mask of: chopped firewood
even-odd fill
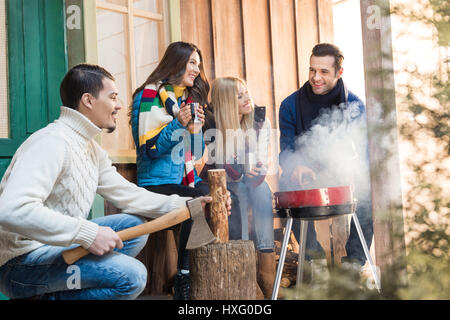
[[[299,251],[299,245],[295,237],[293,232],[291,230],[290,237],[290,244],[291,242],[292,251],[296,252],[297,254]]]
[[[284,288],[289,288],[291,284],[291,282],[288,278],[284,277],[285,278],[282,278],[280,282],[280,286]]]
[[[286,288],[290,287],[296,283],[297,270],[298,262],[298,254],[292,251],[288,247],[283,268],[282,278],[280,282],[280,286]],[[278,262],[280,257],[281,249],[281,244],[277,244],[277,240],[275,244],[276,261]]]

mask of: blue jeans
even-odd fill
[[[241,240],[249,240],[248,223],[248,208],[252,208],[252,229],[254,230],[255,238],[255,246],[257,250],[265,250],[274,248],[274,236],[272,202],[272,194],[270,189],[266,182],[264,181],[255,188],[252,186],[251,181],[244,179],[243,181],[235,183],[228,183],[228,189],[233,191],[237,195],[239,202],[241,219]]]
[[[122,249],[100,256],[89,254],[70,266],[65,263],[61,255],[63,251],[78,246],[64,247],[44,245],[28,253],[12,259],[0,268],[0,291],[12,299],[21,299],[36,296],[43,300],[55,300],[60,299],[64,300],[117,299],[135,299],[144,290],[147,279],[147,270],[141,262],[134,258],[143,249],[149,237],[146,235],[123,242],[124,246]],[[117,231],[138,225],[146,221],[143,217],[126,214],[115,214],[91,220],[101,226],[108,226]]]

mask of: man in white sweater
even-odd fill
[[[17,150],[0,184],[0,291],[12,298],[25,298],[38,296],[43,299],[135,299],[145,287],[147,272],[145,266],[134,258],[144,246],[147,240],[145,236],[122,243],[115,231],[130,227],[144,222],[145,218],[156,218],[168,212],[186,205],[187,198],[174,195],[168,196],[150,192],[127,181],[116,171],[104,150],[93,139],[104,129],[112,132],[116,127],[117,112],[122,108],[117,98],[118,92],[112,74],[98,66],[83,64],[70,69],[61,84],[60,91],[63,104],[60,116],[57,120],[31,135]],[[96,192],[127,214],[111,215],[89,221],[87,220]],[[65,265],[61,255],[62,251],[80,245],[92,253],[71,266]],[[203,197],[202,203],[210,202],[210,197]]]

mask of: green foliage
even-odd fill
[[[366,284],[368,279],[364,278],[360,278],[359,274],[352,270],[348,270],[337,267],[333,268],[330,268],[330,276],[327,280],[319,278],[314,281],[304,283],[299,288],[293,287],[280,291],[286,299],[313,300],[378,300],[383,298],[376,289],[369,289]]]
[[[444,186],[450,177],[448,164],[449,158],[449,95],[450,91],[449,78],[448,57],[442,57],[435,72],[418,72],[421,61],[416,61],[416,66],[408,66],[406,70],[400,70],[396,73],[408,74],[408,82],[398,89],[406,94],[399,94],[399,113],[403,115],[399,122],[399,130],[403,143],[415,151],[414,156],[404,161],[406,168],[410,175],[408,179],[409,189],[406,190],[404,198],[405,224],[405,233],[407,241],[407,260],[408,286],[397,290],[396,295],[401,299],[450,299],[450,270],[449,249],[450,223],[448,189]],[[420,22],[433,30],[436,37],[437,46],[449,47],[450,43],[450,7],[447,0],[423,0],[414,5],[400,5],[393,8],[392,14],[400,15],[408,21]]]
[[[450,296],[450,266],[447,253],[447,257],[440,257],[433,254],[429,254],[419,250],[412,250],[408,255],[408,286],[398,290],[398,295],[400,299],[435,299],[433,300],[442,299],[447,300]]]

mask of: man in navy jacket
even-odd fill
[[[341,77],[343,72],[342,64],[344,58],[339,48],[331,44],[323,43],[315,46],[310,57],[309,80],[298,90],[286,98],[281,104],[279,112],[280,142],[280,165],[282,169],[282,175],[280,179],[280,186],[283,191],[305,189],[312,189],[319,175],[323,175],[322,169],[317,169],[313,160],[307,162],[304,154],[316,148],[323,148],[319,141],[309,141],[308,149],[297,142],[303,136],[308,135],[324,113],[328,112],[337,106],[343,110],[351,108],[351,121],[365,119],[365,105],[353,92],[347,90]],[[368,190],[362,198],[358,199],[357,214],[363,230],[364,236],[369,247],[371,243],[373,232],[370,197],[370,183],[366,182],[363,187]],[[346,245],[347,256],[342,258],[342,262],[350,263],[354,266],[364,266],[366,258],[358,237],[355,225],[352,219],[350,230],[350,235]],[[314,259],[321,259],[325,257],[323,249],[317,240],[313,223],[308,223],[306,257],[308,261]],[[298,221],[294,220],[293,232],[299,240]],[[367,163],[367,144],[361,153],[360,158]],[[319,187],[328,187],[326,184]],[[320,123],[323,125],[323,118]]]

